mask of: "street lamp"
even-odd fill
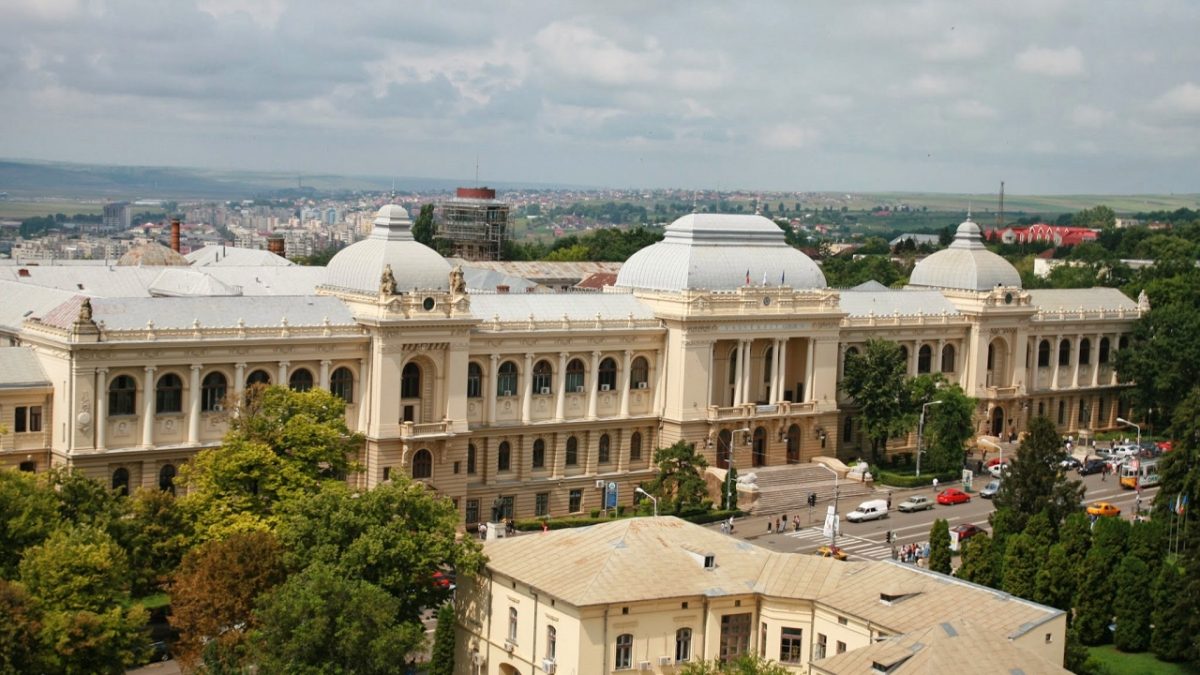
[[[923,453],[922,442],[924,424],[926,411],[929,406],[942,404],[944,401],[938,400],[924,403],[922,406],[919,422],[917,438],[916,469],[916,477],[920,477],[920,469],[921,457]]]
[[[642,487],[638,486],[639,487],[635,487],[635,492],[639,493],[648,498],[653,502],[653,513],[656,518],[658,516],[657,505],[657,498],[646,491]]]
[[[1135,427],[1137,434],[1137,444],[1139,453],[1141,449],[1141,434],[1140,425],[1129,421],[1125,419],[1119,417],[1115,419],[1119,423],[1134,427]]]
[[[732,431],[730,437],[729,455],[726,479],[726,501],[725,506],[727,510],[731,508],[733,487],[732,478],[734,463],[734,448],[736,444],[736,438],[733,434],[742,433],[751,434],[751,428],[740,428]]]
[[[837,522],[838,514],[838,504],[840,491],[839,486],[839,476],[836,471],[822,463],[816,462],[816,466],[826,470],[833,474],[835,483],[834,502],[833,506],[834,510],[834,519],[832,523],[829,523],[830,531],[830,544],[831,548],[836,547],[836,538],[838,531],[838,526]]]

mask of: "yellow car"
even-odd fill
[[[1119,516],[1121,512],[1119,508],[1107,502],[1097,502],[1087,507],[1086,511],[1089,515],[1105,517],[1115,517]]]
[[[837,560],[843,561],[847,559],[847,553],[839,547],[826,545],[819,548],[815,551],[815,555],[823,557],[831,557]]]

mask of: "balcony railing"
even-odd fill
[[[425,423],[414,423],[410,421],[402,422],[400,431],[401,438],[407,439],[418,438],[426,438],[449,435],[451,432],[452,424],[448,421],[444,421]]]
[[[812,413],[815,408],[815,402],[789,402],[785,401],[777,404],[764,405],[756,404],[744,404],[736,406],[723,407],[719,406],[708,406],[707,419],[711,421],[735,420],[784,416],[795,414]]]

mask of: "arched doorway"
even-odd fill
[[[798,425],[794,424],[788,428],[787,435],[787,464],[795,464],[800,462],[800,429]]]
[[[728,469],[732,446],[732,434],[728,429],[720,431],[718,436],[716,456],[716,465],[718,469]]]
[[[1005,416],[1004,409],[999,406],[992,409],[991,434],[998,437],[1003,433]]]
[[[759,467],[766,465],[767,461],[766,449],[767,445],[766,429],[763,427],[757,427],[753,434],[753,449],[752,466]]]

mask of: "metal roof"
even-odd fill
[[[917,263],[909,279],[910,286],[986,291],[998,286],[1021,287],[1020,275],[1008,261],[983,246],[979,225],[968,220],[959,225],[953,242],[948,248],[934,253]]]
[[[839,306],[848,316],[891,315],[941,314],[956,315],[960,312],[939,290],[906,289],[858,290],[862,286],[840,291]]]
[[[237,327],[242,320],[244,327],[264,327],[281,326],[285,318],[289,326],[321,326],[327,318],[331,325],[352,325],[356,322],[347,307],[337,298],[325,296],[242,296],[238,297],[110,298],[97,298],[92,301],[94,321],[110,330],[129,330],[145,328],[150,321],[159,329],[177,329],[192,328],[197,320],[200,326],[206,328]]]
[[[1118,310],[1137,311],[1138,304],[1123,294],[1119,289],[1103,287],[1082,289],[1036,289],[1027,291],[1031,298],[1031,303],[1040,312],[1077,311],[1081,308],[1085,311],[1108,310]]]
[[[565,316],[574,321],[594,319],[599,315],[601,319],[628,319],[631,315],[635,319],[654,319],[653,310],[629,293],[566,292],[562,293],[474,293],[470,296],[472,314],[482,320],[525,321],[531,316],[536,320],[556,320]]]
[[[10,389],[40,387],[48,387],[52,385],[33,350],[25,347],[0,347],[0,389]]]
[[[328,288],[370,293],[378,293],[385,267],[390,267],[398,293],[413,290],[448,290],[451,266],[440,254],[412,238],[412,223],[403,207],[389,203],[380,209],[369,237],[339,251],[325,269],[325,284]]]

